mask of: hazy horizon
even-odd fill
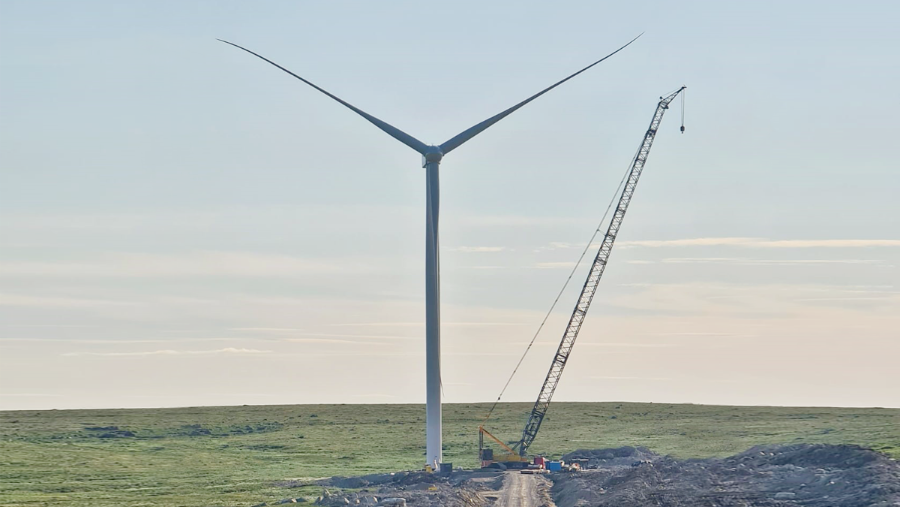
[[[31,409],[2,409],[0,412],[35,411],[65,411],[96,410],[100,411],[113,410],[147,410],[164,409],[221,408],[248,407],[320,406],[331,405],[341,406],[352,405],[370,406],[375,405],[421,406],[424,411],[425,402],[417,403],[380,402],[314,403],[268,404],[211,405],[159,406],[109,407],[96,407]],[[702,403],[668,403],[612,400],[608,401],[589,401],[567,400],[565,401],[554,401],[553,404],[640,404],[710,406],[745,408],[767,408],[830,409],[876,409],[893,410],[900,409],[900,407],[878,406],[843,406],[763,405],[706,404]],[[491,405],[493,400],[485,401],[459,402],[445,402],[441,405]],[[534,401],[501,401],[500,404],[523,404],[532,405]]]

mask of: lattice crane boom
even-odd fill
[[[663,116],[669,105],[686,87],[683,86],[666,97],[661,97],[648,130],[633,161],[615,211],[562,338],[539,395],[523,431],[522,438],[513,446],[523,458],[534,440],[545,416],[563,371],[574,345],[607,264],[626,212],[631,201]]]

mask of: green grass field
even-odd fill
[[[274,481],[421,468],[424,452],[424,406],[415,405],[301,405],[187,408],[175,409],[34,411],[0,412],[0,505],[133,506],[246,506],[316,491],[280,489]],[[900,457],[900,409],[773,408],[619,403],[558,403],[553,406],[531,451],[556,456],[575,449],[638,445],[680,457],[727,456],[762,443],[855,443]],[[464,467],[476,467],[477,427],[488,405],[444,405],[445,460]],[[488,427],[497,437],[516,440],[530,408],[530,404],[501,404]]]

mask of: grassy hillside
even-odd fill
[[[245,506],[286,497],[290,494],[272,483],[289,478],[309,478],[419,468],[424,455],[424,406],[415,405],[303,405],[124,410],[89,410],[0,412],[0,505],[134,506]],[[726,456],[763,443],[853,443],[874,448],[900,458],[900,409],[771,408],[619,403],[558,403],[553,406],[531,451],[557,456],[574,449],[637,445],[682,457]],[[477,427],[488,406],[474,404],[444,406],[445,459],[459,466],[476,466]],[[524,404],[501,404],[488,427],[501,438],[516,440],[531,406]]]

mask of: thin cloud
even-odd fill
[[[576,262],[541,262],[535,264],[534,267],[540,269],[555,269],[570,268],[574,266]]]
[[[620,242],[618,246],[631,247],[646,247],[651,248],[674,247],[710,246],[724,246],[758,248],[861,248],[884,247],[900,247],[900,240],[894,239],[839,239],[817,240],[772,240],[764,238],[740,237],[715,237],[711,238],[693,238],[669,240],[656,240],[626,241]]]
[[[667,247],[708,246],[750,246],[766,240],[761,238],[739,237],[720,237],[718,238],[697,238],[666,240],[653,240],[623,241],[616,243],[620,247],[648,247],[652,248]]]
[[[37,337],[0,337],[0,343],[9,342],[42,343],[42,342],[57,343],[86,344],[103,344],[118,345],[141,344],[168,344],[190,342],[212,342],[235,341],[274,341],[273,339],[269,339],[253,337],[189,337],[167,338],[138,338],[134,339],[128,338],[93,339],[71,338]]]
[[[548,251],[560,250],[575,249],[581,250],[585,248],[584,243],[579,244],[567,242],[551,242],[544,246],[539,247],[533,250],[533,252],[538,253]],[[602,243],[591,243],[588,249],[596,249],[600,247]]]
[[[373,268],[370,263],[301,258],[287,255],[239,252],[204,251],[168,255],[135,253],[127,254],[105,254],[86,261],[42,262],[32,261],[6,262],[0,265],[0,276],[11,277],[81,277],[104,278],[194,277],[265,277],[278,278],[372,272]]]
[[[390,345],[386,342],[362,340],[353,340],[329,338],[287,338],[282,341],[293,343],[329,344],[346,345],[375,345],[379,346]]]
[[[135,303],[119,300],[80,298],[32,296],[15,294],[0,294],[0,306],[34,307],[79,308],[116,307],[135,306]],[[2,269],[0,269],[0,275],[2,275]]]
[[[843,302],[866,301],[885,301],[891,298],[886,293],[884,296],[878,297],[842,297],[820,298],[805,298],[797,299],[794,301],[803,302],[813,302],[830,301]]]
[[[273,332],[305,332],[305,329],[297,328],[290,328],[268,327],[240,327],[238,328],[232,328],[229,330],[240,331],[250,331]]]
[[[794,240],[766,241],[761,243],[760,246],[770,248],[859,248],[882,247],[900,247],[900,240],[886,240]]]
[[[747,265],[770,266],[839,264],[880,264],[885,261],[874,259],[798,259],[792,260],[770,259],[758,259],[723,257],[694,257],[692,258],[668,258],[662,259],[661,263],[678,264],[726,264]]]
[[[547,226],[558,226],[584,223],[586,219],[569,217],[544,217],[522,216],[509,215],[505,216],[481,216],[470,216],[458,218],[458,222],[466,226],[481,227],[524,227]]]
[[[191,355],[212,355],[223,354],[246,355],[251,355],[272,354],[271,350],[261,350],[229,347],[218,350],[183,351],[167,349],[163,350],[132,352],[72,352],[63,354],[63,356],[94,356],[111,357],[134,356],[168,356]]]
[[[39,337],[31,338],[9,337],[0,337],[0,343],[5,342],[14,342],[39,343],[43,342],[58,343],[97,344],[137,344],[160,343],[172,343],[176,341],[171,339],[164,340],[162,339],[103,339],[51,338]]]
[[[90,325],[68,324],[0,324],[0,326],[5,327],[30,328],[99,328],[104,327],[99,325]]]
[[[653,336],[662,336],[685,337],[744,337],[755,336],[755,335],[731,333],[725,332],[668,332],[664,333],[654,333]]]
[[[511,351],[509,352],[446,352],[442,354],[445,356],[452,356],[475,357],[489,356],[506,357],[515,357],[517,354],[517,352]]]
[[[412,357],[421,358],[421,354],[409,352],[375,352],[368,350],[363,351],[350,349],[348,350],[325,352],[321,352],[285,353],[280,353],[278,357],[299,357],[304,358],[321,357],[325,358],[335,357],[339,358],[354,357],[392,357],[396,358],[405,357]]]
[[[326,333],[296,332],[297,330],[290,328],[234,328],[234,330],[247,331],[251,330],[276,333],[284,333],[288,334],[292,337],[285,340],[288,341],[313,341],[305,337],[320,339],[324,342],[332,341],[328,339],[334,338],[343,339],[347,338],[352,339],[377,339],[404,340],[417,338],[412,336],[386,335],[370,335]],[[296,337],[304,337],[302,338],[294,338]]]
[[[507,247],[497,246],[462,246],[458,247],[449,249],[455,251],[466,253],[486,253],[499,252],[504,251]]]
[[[566,242],[550,242],[546,247],[540,247],[537,251],[558,250],[562,249],[583,248],[583,245],[576,245],[572,243]]]
[[[39,393],[0,393],[0,397],[61,397],[64,396],[59,394]]]
[[[680,346],[672,343],[594,343],[588,342],[580,344],[583,346],[594,347],[625,348],[666,348]]]
[[[666,348],[679,346],[678,344],[668,343],[595,343],[587,342],[585,343],[580,343],[581,346],[608,348]]]
[[[411,321],[407,322],[374,322],[352,323],[331,324],[330,327],[369,327],[373,326],[392,327],[424,327],[424,321]],[[442,326],[446,326],[446,323],[442,323]]]

